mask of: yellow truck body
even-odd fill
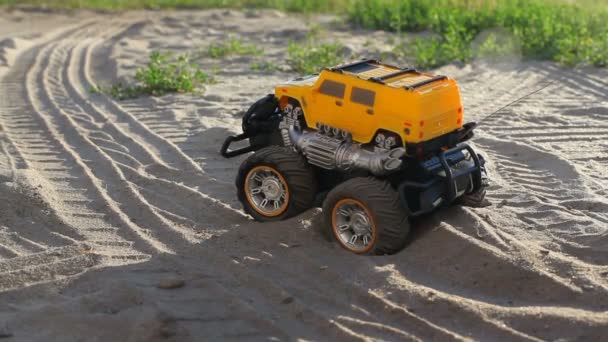
[[[455,80],[446,77],[419,72],[410,68],[400,68],[373,60],[367,60],[325,69],[320,74],[308,76],[275,87],[275,96],[279,99],[282,107],[286,106],[289,100],[293,99],[301,105],[308,128],[313,129],[323,124],[350,132],[354,141],[364,144],[371,142],[379,131],[392,132],[400,136],[403,144],[424,142],[461,128],[463,124],[463,109],[459,89]]]

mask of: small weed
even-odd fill
[[[139,97],[143,95],[148,95],[142,87],[138,86],[127,86],[122,83],[118,83],[113,85],[107,90],[103,93],[109,94],[112,97],[118,100],[132,99]]]
[[[250,64],[250,69],[253,71],[257,71],[272,72],[278,70],[278,65],[272,62],[254,62]]]
[[[482,58],[499,59],[512,56],[515,54],[519,54],[520,49],[521,49],[517,41],[512,37],[507,34],[498,34],[493,32],[482,38],[483,38],[482,42],[475,49],[475,58]]]
[[[323,43],[318,40],[326,33],[326,29],[322,26],[318,24],[311,24],[306,36],[306,41],[302,43],[293,41],[288,44],[287,51],[287,64],[295,71],[302,74],[310,74],[318,72],[324,67],[335,65],[343,62],[345,56],[343,44],[337,43]]]
[[[173,59],[171,53],[152,52],[150,55],[150,60],[146,67],[137,70],[135,75],[136,85],[125,85],[121,83],[113,85],[107,89],[100,86],[93,87],[90,92],[97,93],[104,93],[119,100],[130,99],[145,95],[160,96],[171,92],[190,93],[197,91],[204,84],[214,83],[214,79],[210,75],[206,73],[196,64],[191,62],[187,54],[177,56]]]
[[[199,87],[204,84],[212,82],[212,77],[203,71],[197,64],[190,61],[187,54],[178,56],[174,61],[170,61],[171,53],[165,53],[153,52],[150,56],[150,61],[147,66],[138,70],[135,76],[136,80],[139,81],[145,92],[152,95],[159,96],[169,92],[180,92],[185,93],[192,92]]]
[[[309,41],[303,44],[294,42],[290,42],[287,48],[288,57],[287,62],[294,71],[304,74],[318,73],[321,68],[338,64],[344,61],[345,55],[343,51],[345,47],[339,43],[317,43]]]
[[[327,32],[326,28],[317,23],[311,23],[310,26],[309,30],[306,35],[306,39],[309,40],[315,40],[320,38],[327,33]]]
[[[99,85],[95,85],[90,87],[89,92],[92,94],[100,94],[104,92],[102,87]]]
[[[207,50],[207,55],[212,58],[224,58],[231,55],[249,55],[258,56],[264,53],[262,49],[252,44],[245,43],[241,40],[236,38],[230,38],[229,40],[224,42],[214,43],[209,46]]]
[[[447,59],[443,51],[444,43],[440,39],[436,37],[430,38],[416,38],[410,46],[406,46],[405,49],[411,51],[411,55],[414,56],[415,64],[418,67],[425,69],[439,66],[445,63]]]

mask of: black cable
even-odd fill
[[[480,125],[486,120],[492,116],[498,113],[502,110],[526,98],[541,91],[542,90],[554,84],[557,81],[553,81],[551,82],[550,82],[546,85],[538,89],[519,98],[502,107],[494,112],[488,115],[482,119],[477,123],[478,127]]]

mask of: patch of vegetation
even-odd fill
[[[258,71],[267,72],[272,72],[278,70],[278,65],[272,62],[254,62],[250,64],[250,70],[255,71],[260,72]]]
[[[382,29],[397,32],[416,32],[429,31],[435,34],[431,38],[417,39],[407,45],[407,54],[413,56],[419,66],[425,68],[434,67],[453,62],[468,62],[478,55],[471,44],[479,34],[486,30],[503,29],[510,35],[510,46],[519,48],[522,55],[526,57],[552,60],[569,65],[591,65],[601,67],[608,66],[608,11],[603,8],[590,8],[558,1],[524,0],[507,0],[495,2],[483,2],[459,0],[353,0],[348,9],[348,17],[352,23],[369,29]],[[494,36],[490,35],[480,46],[487,52],[492,49],[497,53],[502,53]]]
[[[169,93],[177,92],[182,93],[190,93],[199,91],[203,85],[214,82],[214,79],[200,68],[196,63],[191,62],[187,54],[177,56],[174,58],[171,53],[152,52],[147,66],[137,70],[135,75],[136,85],[115,84],[108,88],[98,86],[90,90],[93,92],[101,92],[120,100],[126,99],[130,99],[145,95],[160,96]]]
[[[290,42],[287,48],[288,57],[287,62],[290,67],[295,71],[302,74],[310,74],[319,72],[324,67],[336,65],[344,61],[345,55],[343,52],[344,46],[338,43],[317,43],[309,41],[303,44],[296,42]]]
[[[511,35],[500,32],[491,32],[475,39],[481,42],[477,46],[473,43],[473,50],[476,58],[482,58],[497,59],[508,58],[518,53],[521,49],[521,47],[516,39]]]
[[[306,34],[306,39],[310,41],[319,39],[327,34],[327,31],[325,27],[317,23],[312,22],[308,26],[308,31]]]
[[[263,49],[259,48],[252,44],[248,44],[237,38],[231,38],[226,41],[211,44],[207,50],[207,55],[212,58],[224,58],[231,55],[243,55],[258,56],[263,53]]]
[[[345,46],[339,43],[329,43],[320,41],[320,38],[326,33],[325,28],[317,24],[312,24],[306,35],[306,39],[304,42],[296,41],[290,41],[287,47],[287,64],[295,71],[301,74],[310,74],[319,72],[322,68],[339,64],[348,56],[345,52]]]
[[[0,0],[0,5],[33,5],[55,8],[81,8],[106,10],[180,8],[272,8],[293,12],[332,12],[341,14],[350,23],[364,28],[388,30],[399,33],[406,32],[429,32],[431,38],[420,38],[402,45],[402,54],[414,59],[418,67],[429,68],[452,62],[468,62],[487,53],[494,54],[513,53],[506,48],[515,48],[523,57],[552,60],[567,65],[590,65],[600,67],[608,67],[608,0],[511,0],[491,1],[469,0]],[[487,36],[487,41],[480,42],[476,41],[482,32],[503,29],[508,36]],[[212,52],[220,57],[237,46],[222,48]],[[316,52],[321,55],[334,48],[326,48]],[[300,63],[296,63],[298,69],[311,69]],[[294,55],[299,55],[297,47],[290,47]],[[502,44],[501,37],[506,37],[506,47]],[[311,35],[316,35],[313,28]]]

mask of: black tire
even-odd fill
[[[317,190],[317,185],[313,169],[310,165],[306,163],[304,157],[298,154],[289,148],[276,146],[269,146],[259,150],[245,160],[240,166],[236,180],[238,198],[247,214],[251,215],[255,220],[264,222],[269,221],[277,221],[286,219],[294,216],[312,207]],[[287,197],[285,205],[278,213],[266,214],[252,204],[252,199],[247,182],[251,172],[255,169],[260,167],[263,168],[267,167],[277,172],[287,189]]]
[[[482,187],[471,193],[465,194],[458,198],[457,203],[463,206],[474,207],[484,207],[489,205],[485,198],[486,194],[486,190],[488,183],[488,178],[485,169],[482,169],[481,178]]]
[[[323,210],[324,226],[331,230],[333,236],[342,247],[354,253],[379,255],[395,253],[402,249],[405,245],[410,228],[408,218],[407,209],[402,206],[397,192],[388,182],[372,177],[361,177],[348,180],[334,188],[328,195],[323,204]],[[358,249],[352,248],[340,238],[335,216],[339,203],[352,200],[364,206],[365,211],[372,215],[371,227],[373,232],[372,240],[365,249]]]

